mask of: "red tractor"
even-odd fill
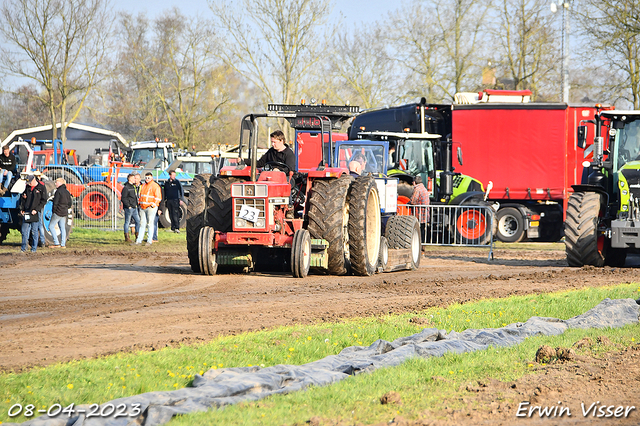
[[[392,202],[393,206],[383,206],[382,211],[393,213],[386,216],[381,215],[381,198],[378,188],[397,190],[397,179],[383,177],[376,179],[371,173],[353,178],[346,167],[333,167],[333,142],[345,136],[334,137],[331,131],[340,129],[343,123],[358,112],[358,107],[317,105],[280,105],[270,104],[267,113],[247,115],[242,119],[238,166],[222,168],[218,177],[207,174],[197,175],[193,181],[188,202],[187,225],[187,245],[190,264],[193,271],[209,275],[216,274],[219,268],[234,268],[291,271],[294,277],[305,277],[311,268],[338,275],[353,273],[357,275],[371,275],[381,267],[385,270],[397,269],[398,265],[387,267],[389,252],[381,230],[383,226],[397,234],[395,215],[397,194],[384,194],[383,203]],[[267,163],[261,171],[257,170],[258,119],[286,119],[296,131],[297,170],[290,170],[282,163]],[[401,226],[409,225],[408,244],[417,240],[417,247],[389,247],[396,250],[395,258],[401,267],[418,267],[420,250],[419,227],[416,221]],[[247,152],[244,142],[247,135],[249,140],[248,157],[252,166],[245,166],[242,153]]]

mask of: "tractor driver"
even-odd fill
[[[349,164],[350,175],[355,176],[355,177],[360,176],[363,172],[365,168],[366,164],[366,160],[365,156],[361,153],[356,153],[352,158]]]
[[[285,164],[290,169],[282,171],[288,174],[290,170],[295,172],[295,155],[293,151],[285,142],[285,134],[280,130],[276,130],[270,134],[270,138],[272,146],[261,158],[257,160],[257,167],[262,168],[266,164],[272,162],[277,162]],[[249,159],[245,159],[245,164],[250,165]]]

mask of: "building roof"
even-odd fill
[[[103,139],[116,139],[125,146],[128,146],[124,138],[119,133],[87,125],[73,123],[69,123],[67,129],[76,130],[82,132],[92,133],[96,135],[101,135],[109,137]],[[22,129],[15,130],[6,138],[0,143],[0,145],[4,145],[16,139],[25,135],[29,135],[40,132],[52,131],[52,125],[47,125]],[[61,125],[59,122],[56,127],[59,129]],[[71,140],[76,139],[68,137]],[[79,139],[85,139],[84,137]],[[96,139],[102,139],[101,137]]]

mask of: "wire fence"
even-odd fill
[[[491,206],[469,205],[460,206],[442,205],[398,205],[398,214],[413,215],[417,217],[421,227],[421,240],[423,246],[456,246],[489,248],[488,258],[493,259],[495,224],[495,213]]]

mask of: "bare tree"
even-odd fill
[[[465,90],[471,90],[479,86],[480,76],[478,65],[479,46],[488,34],[486,29],[487,17],[491,1],[485,0],[446,0],[442,1],[433,1],[432,7],[436,10],[437,27],[442,39],[442,56],[444,62],[438,73],[438,84],[449,99],[453,100],[456,93]]]
[[[332,78],[332,84],[325,85],[332,90],[331,95],[343,103],[347,101],[366,109],[376,107],[396,100],[398,78],[394,73],[396,68],[387,51],[388,49],[384,36],[385,29],[381,27],[355,31],[351,34],[343,32],[338,34],[332,41],[332,55],[328,55],[326,74]]]
[[[612,102],[623,100],[627,101],[636,109],[640,108],[640,7],[636,1],[602,0],[583,0],[581,9],[576,9],[576,13],[583,32],[590,41],[587,45],[589,61],[587,67],[597,67],[600,71],[608,73],[608,78],[602,80],[601,92],[608,93]]]
[[[169,137],[184,148],[202,144],[202,134],[223,116],[223,108],[230,107],[232,78],[231,71],[217,57],[215,52],[220,48],[209,20],[187,18],[176,8],[165,12],[151,22],[142,14],[135,18],[129,14],[122,14],[119,37],[121,49],[118,55],[119,67],[103,94],[108,112],[109,122],[116,125],[135,138]]]
[[[319,27],[324,24],[332,6],[331,2],[320,0],[242,0],[235,2],[228,0],[211,0],[210,6],[215,16],[217,25],[227,37],[225,48],[220,51],[221,57],[238,72],[261,90],[267,102],[278,102],[291,103],[299,92],[307,71],[317,60],[314,53],[324,49],[327,43],[318,33]]]
[[[502,59],[499,63],[505,76],[511,80],[510,89],[530,89],[535,96],[542,95],[544,88],[548,89],[551,83],[558,74],[556,68],[559,60],[557,37],[553,37],[553,23],[551,14],[547,5],[535,0],[501,0],[498,9],[500,26],[494,33],[495,43],[501,47],[499,52]]]
[[[108,0],[5,0],[0,10],[4,23],[0,28],[0,33],[7,44],[0,51],[0,67],[16,77],[29,79],[44,89],[33,95],[47,107],[52,125],[53,137],[57,137],[57,122],[61,122],[61,140],[66,140],[66,127],[78,117],[87,98],[99,79],[102,64],[109,48],[107,41],[112,20],[108,16],[109,5]]]
[[[394,57],[399,67],[407,69],[404,94],[407,97],[425,97],[428,102],[440,102],[444,96],[439,80],[439,72],[445,64],[444,58],[439,54],[444,44],[441,35],[433,24],[433,13],[425,2],[418,0],[414,0],[409,7],[402,8],[391,15],[387,32],[394,52]]]

